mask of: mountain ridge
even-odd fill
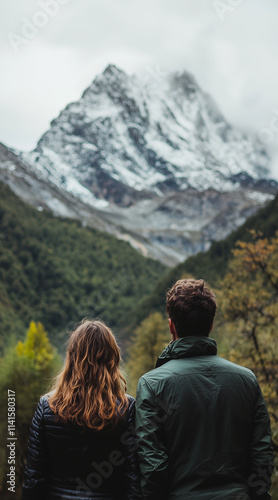
[[[57,215],[80,218],[84,224],[109,232],[126,241],[146,256],[152,256],[170,267],[190,255],[208,248],[214,238],[223,238],[242,223],[278,191],[278,183],[270,178],[268,153],[256,138],[235,129],[227,122],[210,96],[201,90],[194,77],[186,71],[166,74],[159,78],[159,82],[146,80],[145,75],[128,75],[114,65],[108,65],[104,72],[96,77],[78,101],[68,104],[52,122],[49,129],[41,138],[32,153],[18,153],[14,159],[14,171],[9,170],[7,158],[0,164],[0,178],[27,201],[29,197],[37,208],[50,209]],[[23,182],[23,170],[29,184]]]
[[[66,182],[61,171],[59,181],[51,170],[52,162],[61,168],[67,164],[71,165],[77,179],[94,193],[99,194],[100,186],[92,182],[91,175],[103,181],[108,177],[110,181],[102,191],[100,199],[113,202],[117,205],[126,205],[117,198],[118,183],[122,183],[133,191],[148,191],[160,195],[165,192],[195,188],[202,191],[213,186],[221,191],[234,189],[235,179],[231,178],[243,172],[255,179],[268,176],[268,157],[263,145],[256,139],[232,128],[220,112],[211,97],[201,91],[194,78],[186,72],[181,74],[170,74],[154,88],[144,84],[136,75],[129,76],[115,66],[109,65],[103,73],[95,78],[91,85],[84,91],[80,100],[69,104],[51,123],[50,129],[42,136],[31,156],[26,155],[29,161],[37,162],[49,170],[56,182]],[[200,175],[206,173],[205,177],[200,180]],[[213,179],[208,173],[213,170]],[[214,156],[218,147],[218,158]]]

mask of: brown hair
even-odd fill
[[[63,422],[71,421],[79,425],[100,430],[109,423],[115,425],[120,415],[124,413],[128,405],[128,399],[125,393],[126,389],[126,382],[119,369],[120,359],[120,351],[112,331],[100,320],[82,322],[71,334],[68,345],[64,367],[56,379],[49,401],[50,408],[58,415]]]
[[[204,280],[182,279],[177,281],[167,293],[166,306],[167,311],[175,326],[178,336],[181,337],[192,335],[208,336],[212,326],[217,306],[214,293],[206,287]]]

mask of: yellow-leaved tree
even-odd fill
[[[277,458],[278,450],[278,234],[269,240],[253,231],[253,242],[238,242],[233,252],[233,258],[230,263],[228,272],[223,281],[222,286],[220,305],[229,337],[230,351],[229,355],[230,360],[249,367],[253,370],[257,377],[261,386],[263,394],[267,403],[272,427],[273,447]]]
[[[61,361],[60,357],[50,342],[42,324],[40,323],[31,322],[25,338],[24,342],[20,341],[15,345],[9,346],[0,362],[0,406],[7,409],[7,399],[9,390],[15,392],[16,410],[15,424],[16,450],[16,482],[18,490],[13,498],[20,498],[19,494],[23,479],[29,430],[33,415],[40,397],[48,388],[51,380],[61,365]],[[7,459],[6,455],[7,451],[6,447],[8,434],[7,419],[7,411],[2,411],[0,421],[0,426],[1,436],[5,436],[0,445],[0,467],[2,494],[1,498],[6,498],[6,475]]]

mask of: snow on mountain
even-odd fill
[[[233,190],[236,183],[236,176],[243,173],[254,179],[260,179],[268,176],[269,159],[263,147],[257,140],[232,128],[223,117],[210,97],[199,88],[194,78],[186,72],[166,75],[159,85],[148,84],[142,78],[135,75],[129,76],[115,66],[110,65],[93,82],[78,102],[69,104],[51,124],[50,128],[42,137],[35,151],[25,157],[28,161],[36,164],[53,183],[83,197],[85,192],[77,183],[85,187],[98,198],[123,206],[131,204],[137,199],[141,199],[140,193],[160,196],[166,193],[193,188],[202,191],[212,187],[220,191]]]
[[[76,218],[81,218],[85,223],[90,222],[90,224],[99,229],[105,231],[114,232],[114,227],[112,228],[101,218],[96,210],[92,206],[92,204],[87,204],[82,201],[80,197],[71,195],[69,192],[58,188],[46,178],[40,174],[40,171],[35,169],[29,164],[22,160],[20,152],[7,148],[4,144],[0,143],[0,180],[9,186],[15,193],[18,196],[26,202],[34,206],[39,210],[49,209],[57,216]]]
[[[158,82],[146,79],[144,75],[129,75],[110,64],[93,82],[78,101],[70,104],[52,121],[49,129],[41,138],[35,150],[29,153],[16,154],[16,172],[25,171],[28,178],[28,188],[5,171],[3,175],[19,192],[37,206],[40,198],[54,213],[78,217],[87,224],[101,228],[129,241],[137,249],[170,265],[185,259],[189,255],[208,248],[212,240],[223,238],[239,225],[277,192],[278,184],[270,179],[268,154],[258,139],[233,128],[225,119],[210,96],[202,91],[193,77],[188,72],[165,74]]]

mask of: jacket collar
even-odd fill
[[[208,355],[217,355],[217,346],[215,340],[208,337],[200,336],[186,336],[188,337],[183,337],[171,342],[163,351],[157,360],[156,367],[158,367],[164,364],[172,359],[177,359],[197,356]]]

